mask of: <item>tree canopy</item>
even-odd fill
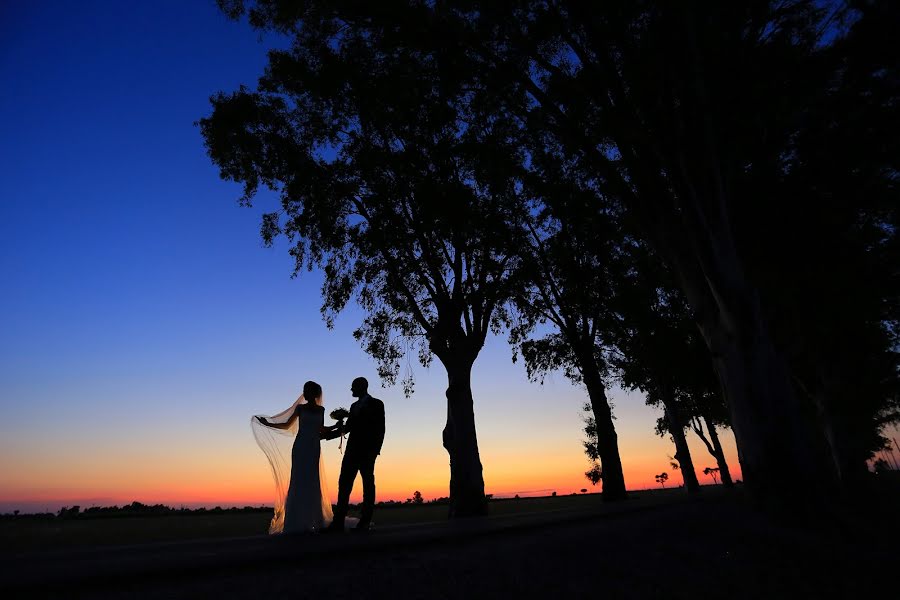
[[[368,315],[354,335],[379,364],[379,374],[390,383],[397,377],[402,357],[413,351],[424,366],[436,355],[449,371],[448,420],[443,442],[451,456],[451,511],[467,513],[484,510],[483,483],[474,427],[469,372],[490,331],[500,329],[506,320],[507,280],[517,258],[514,234],[520,199],[508,175],[521,154],[511,142],[509,118],[485,113],[468,92],[459,66],[445,64],[439,43],[424,50],[396,46],[396,28],[352,27],[344,18],[324,13],[291,27],[278,14],[264,11],[274,6],[261,3],[250,13],[255,26],[291,33],[293,43],[288,50],[273,50],[255,92],[244,88],[212,97],[213,115],[199,121],[210,155],[225,178],[244,183],[243,203],[249,203],[261,184],[278,192],[282,208],[263,217],[262,236],[268,244],[281,234],[291,241],[297,269],[319,267],[325,272],[322,312],[328,323],[354,298]],[[408,393],[412,391],[412,378],[403,380]]]
[[[611,334],[620,333],[621,376],[652,395],[690,389],[697,400],[712,401],[705,350],[729,412],[711,419],[731,422],[745,480],[757,499],[768,504],[815,501],[857,481],[865,461],[880,444],[879,427],[898,418],[897,140],[898,58],[887,51],[900,8],[890,1],[741,0],[717,3],[615,0],[597,5],[564,1],[338,2],[271,0],[219,0],[226,13],[287,37],[291,48],[273,51],[257,88],[214,96],[212,116],[200,122],[207,146],[223,177],[244,183],[244,203],[263,185],[280,193],[282,209],[264,217],[263,239],[286,235],[299,268],[318,266],[325,271],[323,313],[328,320],[354,298],[368,313],[356,335],[392,381],[406,352],[417,352],[424,365],[436,355],[448,371],[448,422],[443,441],[451,457],[451,506],[475,515],[484,501],[468,373],[489,332],[508,324],[507,304],[516,303],[519,320],[512,337],[532,373],[560,367],[589,390],[600,441],[616,439],[604,390]],[[637,249],[649,257],[623,270],[621,257]],[[642,290],[635,305],[620,304],[632,288]],[[552,326],[546,337],[531,337],[544,323]]]

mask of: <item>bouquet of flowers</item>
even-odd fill
[[[344,438],[344,434],[343,430],[344,420],[348,418],[350,414],[348,410],[340,407],[331,412],[330,416],[333,420],[338,421],[336,427],[341,430],[341,439],[339,445],[339,449],[342,454],[342,449]]]
[[[350,414],[348,410],[340,407],[331,412],[330,416],[333,420],[337,421],[342,424],[344,420],[348,418]]]

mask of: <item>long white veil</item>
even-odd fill
[[[285,503],[291,476],[291,460],[293,444],[300,426],[300,416],[291,422],[298,405],[308,403],[302,394],[290,407],[272,416],[254,415],[251,419],[251,427],[255,440],[265,455],[271,467],[275,484],[274,514],[269,527],[269,534],[281,533],[284,527]],[[324,525],[327,526],[333,519],[333,512],[325,474],[324,453],[320,453],[319,464],[319,479]],[[264,418],[269,422],[275,424],[290,423],[287,429],[268,427],[259,422],[258,417]],[[323,406],[323,397],[321,395],[316,401],[317,405]]]

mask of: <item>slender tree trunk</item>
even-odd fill
[[[745,484],[757,502],[775,508],[785,504],[819,504],[830,496],[835,477],[829,458],[822,453],[823,442],[793,390],[785,360],[777,353],[770,331],[763,319],[757,292],[741,262],[729,212],[729,174],[733,171],[726,152],[721,151],[714,103],[707,98],[702,54],[693,31],[687,31],[685,37],[691,71],[675,88],[691,100],[674,112],[674,119],[681,119],[680,130],[692,131],[690,147],[660,156],[659,147],[645,141],[653,138],[652,129],[645,129],[629,108],[627,92],[607,85],[593,99],[611,114],[624,117],[622,127],[613,128],[613,138],[628,172],[628,180],[611,178],[614,187],[620,187],[658,251],[680,279],[680,286],[698,316],[697,321],[710,350],[729,407]],[[601,176],[616,169],[597,148],[598,139],[580,133],[584,123],[570,119],[553,102],[553,94],[539,89],[535,99],[552,112],[562,142],[583,153]],[[601,70],[614,62],[601,52],[598,59]],[[611,83],[622,83],[614,76]]]
[[[813,426],[815,417],[802,407],[791,384],[786,363],[776,352],[765,328],[758,324],[726,344],[712,344],[714,362],[729,407],[744,479],[753,496],[762,504],[774,508],[785,508],[789,505],[819,505],[830,497],[834,483],[834,472],[827,457],[823,457],[824,441]],[[721,331],[715,331],[711,337],[718,337]]]
[[[471,388],[471,372],[473,361],[451,357],[442,361],[448,373],[447,404],[447,421],[443,433],[443,444],[449,455],[450,461],[450,500],[449,517],[454,518],[485,515],[487,511],[482,466],[479,453],[475,425],[473,399]]]
[[[834,401],[825,391],[813,394],[820,425],[826,438],[842,492],[846,495],[853,496],[864,483],[868,470],[866,463],[865,452],[859,451],[857,439],[855,435],[852,416],[839,417],[833,412]]]
[[[714,424],[705,414],[703,418],[708,431],[712,446],[712,454],[716,460],[723,486],[727,488],[733,487],[733,482],[728,465],[725,458],[723,449]]]
[[[824,506],[833,496],[836,479],[824,438],[816,426],[815,410],[801,402],[794,389],[786,360],[776,350],[770,331],[763,318],[757,292],[744,275],[733,244],[713,237],[700,253],[690,255],[670,253],[673,269],[695,313],[696,323],[710,351],[715,369],[729,410],[744,481],[750,495],[759,505],[776,510],[791,510],[801,506],[811,507]],[[693,260],[707,254],[699,271]],[[727,225],[716,231],[728,239]]]
[[[602,497],[604,501],[615,501],[624,499],[626,495],[626,490],[617,437],[611,411],[602,379],[598,371],[591,361],[583,364],[582,372],[589,397],[594,417],[597,427],[598,449],[602,471]]]
[[[683,220],[676,226],[659,213],[661,204],[647,201],[642,207],[642,216],[649,230],[654,231],[661,255],[668,261],[695,314],[696,323],[710,351],[730,414],[744,480],[750,494],[760,505],[775,509],[825,505],[833,494],[835,478],[823,436],[815,425],[814,411],[802,403],[795,392],[786,360],[777,350],[769,326],[765,321],[757,290],[746,273],[739,255],[728,212],[727,192],[716,149],[711,146],[705,156],[711,163],[694,175],[688,171],[678,184],[678,204]],[[652,180],[646,191],[665,197],[668,193],[660,182]],[[713,184],[707,191],[694,189],[709,174],[714,176],[706,181]]]
[[[745,278],[734,247],[720,239],[712,239],[706,248],[707,261],[699,271],[693,261],[699,256],[671,251],[668,258],[695,313],[696,323],[710,351],[715,369],[729,410],[744,481],[752,498],[760,505],[777,510],[800,506],[822,506],[832,497],[836,479],[824,438],[816,426],[814,410],[801,402],[794,389],[786,361],[776,350],[770,331],[763,318],[757,292]]]
[[[675,458],[679,464],[685,487],[689,493],[695,493],[700,491],[700,487],[695,470],[685,434],[685,425],[680,417],[680,413],[673,397],[668,391],[663,391],[662,395],[665,414],[667,420],[669,431],[672,436],[676,449]]]
[[[787,362],[777,350],[771,331],[765,320],[759,294],[742,262],[729,211],[729,167],[721,150],[721,130],[717,125],[705,79],[704,58],[690,10],[686,15],[686,42],[692,79],[687,85],[692,88],[701,133],[698,148],[692,155],[693,168],[686,169],[679,196],[695,241],[692,250],[706,287],[707,312],[700,321],[701,330],[709,346],[730,410],[744,478],[754,496],[761,504],[777,509],[796,509],[797,504],[814,508],[828,502],[834,481],[833,472],[826,456],[824,440],[815,426],[813,414],[795,393]]]

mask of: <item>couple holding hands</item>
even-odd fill
[[[374,466],[382,446],[385,433],[385,413],[382,401],[368,394],[368,381],[360,376],[352,381],[351,393],[355,400],[348,411],[339,408],[330,415],[337,423],[325,427],[322,386],[312,381],[306,382],[301,396],[289,409],[270,417],[256,415],[251,421],[256,440],[268,457],[276,482],[277,498],[270,533],[329,532],[342,531],[357,520],[347,517],[349,498],[357,473],[361,475],[363,486],[363,500],[361,517],[351,531],[367,532],[371,522],[375,500]],[[340,437],[349,434],[343,456],[339,480],[337,505],[332,512],[320,442]],[[283,485],[287,470],[287,460],[284,442],[291,439],[289,465],[290,473],[286,492]]]

